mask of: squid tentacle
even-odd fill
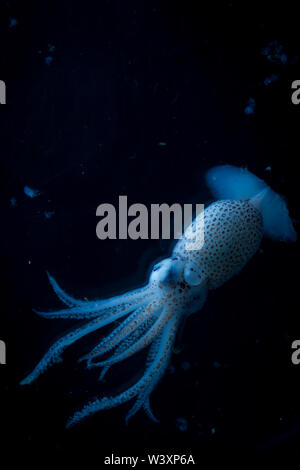
[[[101,310],[99,308],[99,304],[93,305],[89,309],[87,305],[83,307],[76,307],[57,311],[49,312],[41,312],[36,310],[32,310],[39,315],[48,319],[57,319],[55,318],[64,319],[89,319],[107,315],[108,314],[112,314],[116,312],[121,310],[124,316],[129,313],[140,305],[144,303],[144,300],[136,304],[128,304],[120,305]]]
[[[148,392],[149,387],[144,387],[144,389],[140,392],[136,401],[133,407],[129,411],[126,416],[125,421],[127,425],[129,420],[129,419],[136,414],[139,409],[143,407],[148,415],[153,421],[158,422],[158,421],[154,416],[150,406],[150,394],[153,388]],[[147,358],[146,363],[146,371],[153,363],[159,351],[159,347],[162,335],[162,331],[156,338],[151,345]]]
[[[117,396],[111,397],[96,398],[87,404],[80,410],[74,413],[74,414],[68,421],[66,427],[69,428],[80,422],[83,419],[101,410],[113,408],[130,400],[136,396],[153,382],[157,383],[156,378],[160,378],[161,374],[161,369],[165,369],[172,351],[172,347],[176,332],[178,323],[178,315],[175,315],[170,318],[165,328],[163,329],[157,354],[155,359],[147,370],[138,382]]]
[[[150,419],[155,422],[158,423],[159,421],[154,415],[151,409],[150,402],[150,395],[154,388],[152,385],[150,390],[147,388],[139,394],[137,399],[133,407],[130,409],[125,418],[126,425],[128,424],[129,420],[130,419],[142,408],[143,408]],[[159,380],[160,379],[162,374],[161,373],[156,381],[155,379],[155,386]]]
[[[151,381],[145,385],[143,389],[139,394],[135,404],[126,416],[126,423],[127,425],[129,420],[139,409],[143,408],[146,413],[151,420],[158,423],[159,421],[154,415],[151,409],[150,402],[150,395],[162,376],[168,364],[170,358],[175,337],[178,328],[180,316],[175,314],[176,329],[175,327],[170,333],[171,349],[165,352],[165,355],[160,368],[158,368],[157,373],[153,376]],[[164,331],[169,328],[169,324],[166,324],[162,331],[156,338],[151,345],[147,358],[146,363],[146,371],[154,363],[159,353],[161,339]]]
[[[31,373],[20,382],[21,386],[32,382],[48,369],[51,366],[56,363],[61,361],[61,355],[66,348],[74,343],[78,340],[87,335],[105,326],[122,317],[127,313],[122,310],[115,310],[100,317],[99,316],[75,329],[72,330],[68,333],[57,340],[48,350]]]
[[[147,415],[153,422],[158,423],[159,423],[159,419],[154,415],[151,409],[150,402],[150,396],[148,395],[145,400],[143,406],[143,408]]]
[[[124,339],[134,331],[145,321],[150,318],[154,315],[158,315],[161,310],[156,308],[155,301],[146,307],[143,306],[139,308],[129,316],[116,328],[106,337],[89,353],[79,360],[88,360],[88,367],[92,362],[94,358],[107,352],[108,352],[120,343]]]
[[[152,290],[148,287],[131,292],[104,300],[92,301],[85,301],[81,304],[76,305],[72,307],[51,312],[42,312],[34,310],[37,314],[45,318],[54,319],[58,318],[63,319],[84,319],[93,318],[123,309],[124,313],[128,313],[146,302],[148,298],[152,295]]]
[[[143,406],[145,401],[145,393],[143,390],[138,396],[133,406],[126,415],[125,420],[126,425],[128,425],[129,419],[133,417]]]
[[[104,353],[108,352],[115,347],[124,339],[130,334],[127,327],[131,325],[144,309],[144,306],[138,308],[131,314],[121,323],[115,328],[113,330],[110,334],[100,341],[90,352],[79,358],[79,362],[86,360],[88,363],[93,360],[93,358]]]
[[[87,301],[76,299],[68,294],[60,287],[56,281],[50,274],[48,271],[46,271],[49,281],[53,290],[57,296],[62,302],[63,303],[70,307],[85,305]]]
[[[122,354],[113,357],[103,361],[97,362],[92,362],[90,366],[103,366],[112,365],[116,363],[124,360],[130,357],[141,350],[148,346],[159,333],[174,314],[172,308],[165,307],[161,314],[151,328],[135,343]]]
[[[153,316],[149,318],[127,337],[115,348],[115,353],[111,356],[112,358],[116,355],[118,355],[122,353],[126,350],[142,336],[153,324],[155,320],[155,316]],[[99,381],[103,380],[104,377],[108,371],[111,367],[112,366],[108,365],[104,367],[103,368],[99,377]]]

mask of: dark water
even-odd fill
[[[246,20],[245,35],[226,40],[218,31],[225,21],[230,31],[236,6],[223,1],[206,17],[200,8],[150,1],[98,1],[90,4],[64,0],[37,2],[1,2],[0,79],[7,83],[7,105],[1,107],[1,205],[2,221],[1,266],[3,270],[0,338],[7,344],[7,366],[1,365],[1,445],[12,453],[46,457],[72,455],[96,456],[100,467],[106,454],[141,455],[155,452],[192,454],[199,465],[204,451],[291,451],[299,445],[299,366],[291,364],[292,342],[300,338],[298,302],[298,246],[264,240],[260,251],[239,276],[211,294],[202,311],[188,319],[173,356],[171,366],[152,396],[152,407],[161,424],[155,425],[140,411],[126,428],[124,418],[128,405],[95,415],[73,430],[65,431],[65,421],[72,411],[98,394],[110,393],[132,383],[143,366],[143,356],[115,367],[104,384],[97,383],[98,371],[87,372],[76,360],[99,336],[92,336],[66,353],[64,362],[53,368],[30,387],[21,388],[17,385],[55,338],[73,326],[74,321],[41,319],[31,309],[49,310],[60,307],[44,273],[47,269],[69,293],[90,299],[115,293],[144,284],[154,260],[168,255],[173,244],[166,241],[98,240],[95,235],[97,205],[107,202],[117,205],[118,195],[127,194],[129,203],[208,203],[212,199],[202,177],[210,166],[227,163],[247,167],[286,197],[292,218],[298,220],[299,108],[291,103],[291,82],[300,78],[300,44],[291,40],[277,40],[267,55],[261,53],[273,40],[261,39],[268,25],[267,10],[261,9]],[[24,185],[39,190],[40,195],[32,199],[24,194]],[[252,113],[244,112],[251,100],[256,102]]]

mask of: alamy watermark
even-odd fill
[[[291,346],[293,350],[294,348],[295,350],[292,354],[291,359],[293,364],[295,365],[299,365],[300,363],[300,340],[294,340]]]
[[[179,203],[175,203],[170,206],[166,203],[160,204],[151,204],[150,213],[145,205],[140,203],[131,204],[128,208],[127,195],[119,196],[119,203],[117,211],[113,204],[105,203],[98,206],[95,214],[101,218],[97,225],[96,230],[97,237],[101,240],[110,239],[125,239],[130,238],[134,240],[141,239],[180,239],[184,234],[186,241],[186,248],[189,250],[198,250],[202,248],[204,244],[204,204],[195,204],[194,218],[193,215],[193,204],[184,204],[183,208]],[[134,218],[128,223],[128,217]],[[170,229],[173,224],[173,230]]]
[[[300,101],[300,80],[294,80],[292,83],[291,87],[293,91],[291,96],[291,100],[294,105],[299,105]]]
[[[0,80],[0,104],[6,104],[6,86],[4,81]]]
[[[0,340],[0,365],[5,365],[6,363],[6,345],[4,341]]]

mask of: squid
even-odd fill
[[[89,368],[101,368],[100,380],[113,365],[130,358],[141,351],[147,348],[147,356],[143,373],[135,383],[116,395],[95,397],[72,415],[66,425],[68,429],[89,416],[101,410],[107,410],[130,401],[135,400],[126,417],[126,422],[142,408],[151,420],[158,422],[150,407],[150,395],[162,377],[169,363],[175,339],[180,325],[187,316],[200,311],[203,307],[210,291],[219,287],[231,278],[239,273],[258,250],[264,236],[278,241],[295,242],[297,237],[284,198],[276,193],[263,181],[247,170],[229,165],[215,166],[206,172],[205,179],[215,201],[204,209],[204,224],[197,224],[197,216],[174,246],[171,256],[154,265],[147,285],[112,298],[90,301],[76,299],[65,292],[49,273],[48,278],[55,293],[64,306],[61,310],[50,312],[35,312],[48,319],[72,319],[85,321],[54,342],[29,375],[21,381],[21,385],[30,384],[54,364],[62,361],[63,352],[86,335],[99,330],[107,325],[114,324],[111,332],[105,336],[86,354],[78,359]],[[201,230],[197,237],[203,241],[200,248],[188,249],[189,235]]]

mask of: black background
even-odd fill
[[[0,79],[7,83],[7,105],[0,108],[1,160],[1,267],[3,272],[0,338],[7,343],[7,366],[0,366],[1,418],[1,450],[32,457],[95,456],[100,467],[106,454],[143,455],[154,452],[193,454],[199,464],[204,451],[290,451],[299,445],[299,395],[298,380],[300,368],[291,363],[291,342],[300,338],[299,326],[297,245],[264,240],[260,251],[240,275],[210,295],[202,311],[187,320],[169,369],[152,396],[152,408],[161,421],[157,426],[140,412],[125,426],[125,406],[96,415],[69,432],[65,431],[65,421],[72,411],[97,394],[112,393],[136,379],[143,365],[143,355],[114,368],[103,385],[97,382],[98,371],[87,372],[76,360],[99,337],[95,335],[67,352],[63,363],[55,367],[28,388],[17,385],[55,338],[72,326],[73,322],[41,319],[31,309],[51,310],[60,307],[45,277],[46,268],[66,290],[77,297],[93,299],[145,284],[153,261],[170,253],[171,244],[165,241],[100,241],[95,237],[96,207],[105,201],[117,205],[119,195],[126,194],[130,204],[211,202],[211,197],[202,176],[213,165],[228,163],[247,167],[287,198],[292,218],[298,221],[299,108],[291,103],[291,82],[300,78],[300,47],[298,41],[278,39],[273,30],[268,5],[253,8],[247,1],[240,10],[237,2],[212,2],[210,10],[198,2],[118,1],[77,2],[65,1],[0,2]],[[289,59],[285,64],[264,57],[261,50],[276,39]],[[255,114],[247,116],[243,111],[250,97],[256,100]],[[39,190],[41,194],[32,200],[22,192],[25,185]],[[187,431],[179,430],[177,418],[186,419]],[[265,86],[265,78],[275,73],[279,79]],[[44,215],[48,211],[55,213],[49,220]],[[10,27],[12,17],[19,23]]]

